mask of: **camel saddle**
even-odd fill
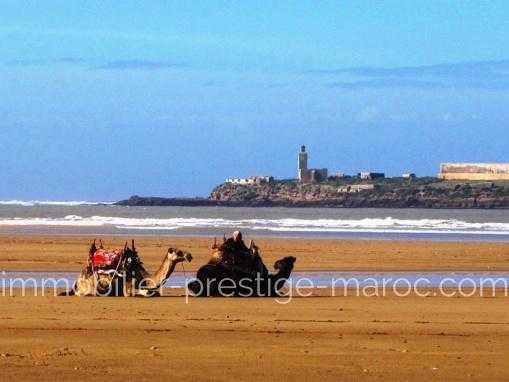
[[[253,257],[249,248],[242,242],[241,243],[235,242],[232,238],[228,238],[219,248],[219,256],[212,259],[212,263],[220,264],[231,270],[241,271],[245,273],[250,273],[253,269]]]
[[[96,268],[116,268],[123,257],[124,251],[120,249],[112,250],[99,249],[92,254],[91,259],[92,264]]]

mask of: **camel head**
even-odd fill
[[[280,271],[289,271],[293,270],[294,264],[296,260],[296,258],[292,256],[288,256],[276,261],[274,264],[274,269]]]
[[[167,253],[168,259],[174,262],[181,262],[186,261],[190,262],[192,261],[192,257],[191,253],[183,251],[179,249],[173,248],[169,248]]]

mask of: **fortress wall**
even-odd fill
[[[441,165],[441,170],[439,177],[446,180],[509,180],[509,164],[497,163],[445,163]]]
[[[446,180],[464,180],[479,181],[502,180],[509,180],[509,174],[486,174],[464,173],[439,173],[439,178]]]

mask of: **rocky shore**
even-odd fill
[[[404,180],[400,178],[390,178],[369,182],[361,181],[357,179],[332,181],[316,184],[301,184],[292,180],[249,185],[241,185],[225,183],[218,186],[213,190],[208,198],[170,198],[133,196],[116,204],[128,206],[219,206],[242,207],[323,207],[350,208],[450,208],[509,208],[509,182],[481,182],[473,183],[441,181],[435,178],[423,178],[412,180]],[[357,192],[344,189],[356,185],[372,185],[372,189],[364,189]]]

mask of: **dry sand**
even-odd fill
[[[316,292],[313,297],[295,298],[288,304],[279,304],[273,299],[205,298],[185,299],[177,289],[174,296],[151,299],[133,298],[25,297],[0,297],[0,380],[30,380],[41,381],[99,379],[112,380],[228,380],[309,380],[334,381],[383,380],[398,381],[421,380],[468,380],[509,381],[509,298],[500,293],[495,297],[448,298],[444,297],[398,297],[391,294],[384,297],[325,297]],[[268,264],[279,257],[291,254],[299,257],[296,270],[509,270],[509,251],[506,244],[472,243],[392,242],[281,240],[263,239],[258,241]],[[89,238],[69,237],[1,237],[0,270],[78,270],[86,255]],[[140,238],[138,244],[142,257],[151,268],[155,267],[169,244],[191,250],[195,256],[194,267],[206,261],[210,240],[183,238]]]
[[[95,378],[110,380],[228,380],[317,380],[344,381],[366,379],[396,381],[423,380],[473,380],[500,381],[509,379],[509,313],[507,297],[486,298],[390,297],[380,298],[354,297],[315,297],[294,299],[290,304],[280,305],[271,299],[239,299],[229,298],[193,299],[186,305],[184,297],[165,297],[156,299],[126,298],[30,297],[1,298],[2,308],[0,315],[0,380],[22,380],[47,381]]]

